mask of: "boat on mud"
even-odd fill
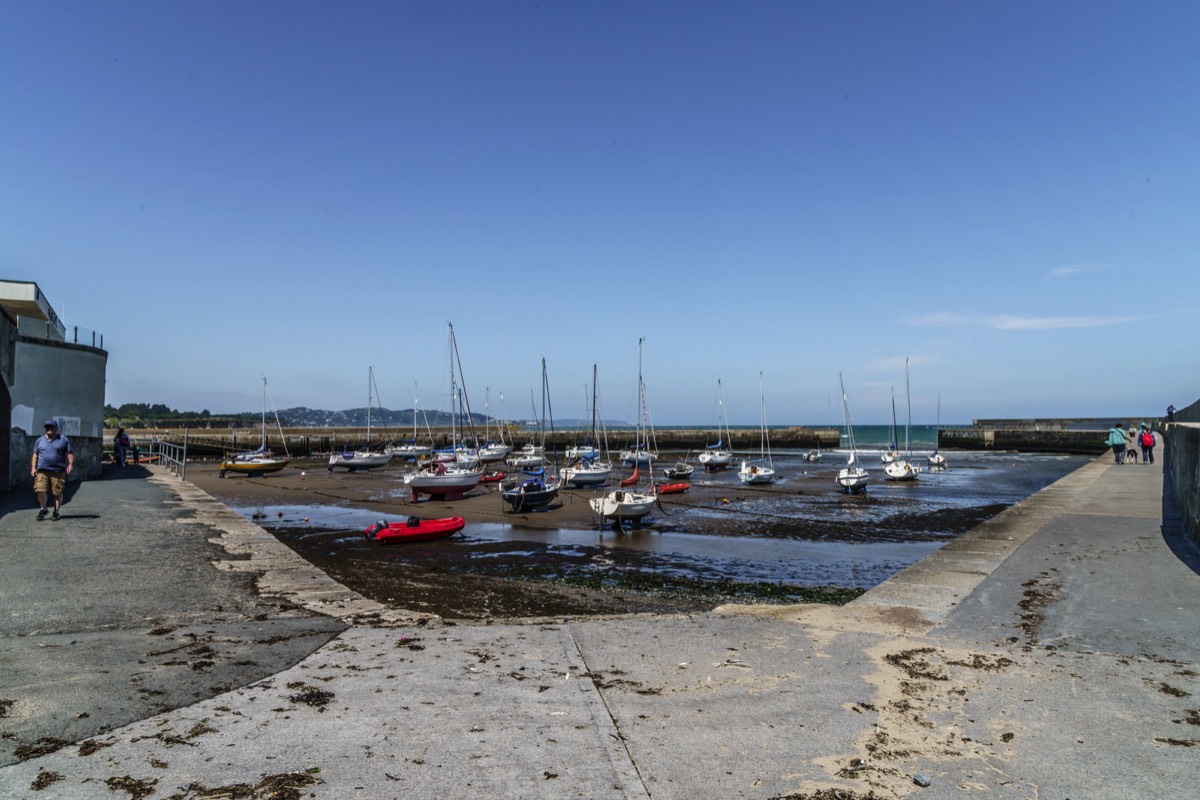
[[[381,519],[364,530],[365,537],[383,544],[392,543],[430,541],[450,537],[465,528],[465,520],[462,516],[428,519],[413,516],[402,522],[390,522]]]

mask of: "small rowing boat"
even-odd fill
[[[686,482],[677,482],[673,483],[660,483],[656,485],[656,490],[658,494],[670,494],[687,492],[690,487],[690,483]]]
[[[403,522],[390,522],[380,520],[364,530],[365,536],[380,543],[391,543],[427,541],[450,537],[465,528],[465,519],[460,516],[424,520],[414,516]]]

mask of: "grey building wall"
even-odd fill
[[[9,488],[32,487],[29,466],[33,443],[42,432],[44,420],[51,418],[59,420],[61,431],[70,438],[75,456],[74,481],[100,478],[104,428],[103,417],[107,356],[106,351],[95,347],[17,335],[14,351],[14,378],[11,393],[9,459]]]
[[[11,392],[14,378],[15,358],[15,347],[17,336],[17,322],[0,308],[0,420],[10,420],[12,407]],[[0,490],[6,490],[11,484],[10,459],[0,458]],[[0,424],[0,454],[11,453],[11,426]]]

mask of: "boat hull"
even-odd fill
[[[690,488],[690,484],[686,482],[676,482],[672,483],[661,483],[656,485],[656,492],[659,494],[670,494],[687,492]]]
[[[482,471],[460,470],[450,468],[440,471],[411,473],[404,478],[405,485],[411,490],[414,501],[422,494],[441,499],[457,499],[478,485],[482,477]]]
[[[745,484],[769,484],[774,482],[776,475],[775,470],[771,468],[743,463],[739,471],[738,476],[740,481]]]
[[[718,470],[727,468],[732,463],[733,457],[732,451],[707,451],[698,455],[697,459],[704,468],[710,470]]]
[[[226,473],[243,474],[254,477],[282,470],[290,463],[290,459],[263,458],[244,460],[235,459],[222,461],[219,473],[220,477],[225,477]]]
[[[652,512],[657,497],[653,494],[629,491],[615,491],[589,501],[591,507],[598,515],[615,522],[640,520]]]
[[[503,492],[502,496],[505,503],[509,505],[511,512],[515,512],[545,508],[551,504],[558,496],[561,486],[559,482],[544,483],[540,480],[524,481],[518,486]]]
[[[599,486],[607,483],[611,475],[611,467],[605,468],[565,468],[562,472],[564,480],[572,486],[581,487]]]
[[[903,459],[897,459],[885,465],[884,470],[886,479],[890,481],[915,481],[920,471],[918,467]]]
[[[392,455],[385,453],[363,452],[349,452],[345,453],[335,453],[331,455],[328,464],[328,468],[331,472],[336,468],[345,468],[352,472],[359,470],[365,470],[384,466],[391,461]]]
[[[846,468],[841,470],[835,480],[837,485],[846,491],[853,492],[865,489],[869,482],[869,474],[866,469],[860,468]]]

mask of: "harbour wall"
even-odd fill
[[[1118,421],[1128,429],[1131,425],[1135,430],[1144,422],[1160,429],[1160,419],[1151,417],[1109,417],[1105,418],[1003,419],[976,419],[971,427],[938,429],[939,448],[951,450],[986,450],[1099,455],[1107,450],[1105,442],[1108,430]]]
[[[1178,510],[1193,542],[1200,547],[1200,400],[1174,414],[1174,422],[1166,424],[1161,434],[1166,440],[1164,458],[1173,478]]]
[[[281,437],[278,429],[267,431],[268,448],[281,452],[285,450],[293,455],[312,455],[365,447],[367,441],[366,428],[284,428]],[[219,457],[225,452],[258,448],[263,433],[257,429],[193,430],[187,432],[189,457]],[[833,449],[840,445],[840,431],[836,428],[789,427],[770,429],[770,447],[781,449]],[[699,452],[713,442],[712,430],[669,429],[655,430],[653,441],[660,451]],[[183,445],[184,430],[129,430],[133,442],[145,448],[153,440]],[[758,451],[760,445],[760,432],[756,429],[730,430],[726,445],[740,452]],[[585,435],[578,431],[557,431],[547,436],[547,447],[556,446],[560,452],[582,441]],[[528,442],[540,441],[539,433],[512,426],[504,433],[504,440],[519,447]],[[633,445],[635,432],[631,429],[608,432],[608,441],[613,452]],[[434,447],[449,447],[452,441],[451,430],[447,428],[432,428]],[[375,429],[372,442],[377,446],[386,442]],[[422,433],[421,440],[425,444],[429,437]],[[115,430],[105,434],[109,441]]]

